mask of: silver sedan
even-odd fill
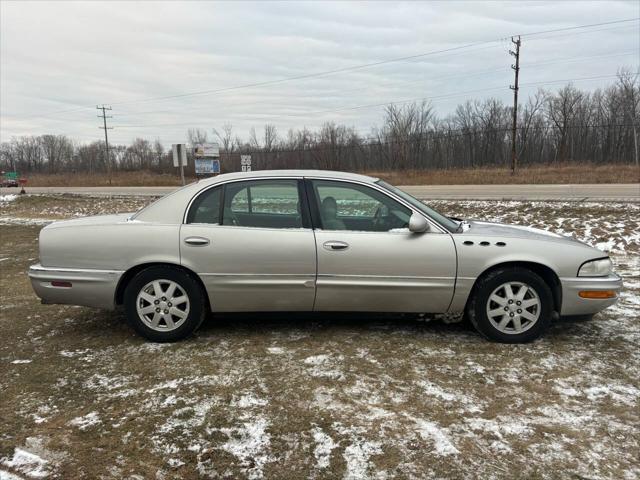
[[[197,330],[208,312],[285,311],[324,311],[409,312],[466,315],[480,333],[491,340],[512,343],[528,342],[540,336],[556,316],[591,315],[615,303],[622,283],[606,254],[575,239],[532,228],[447,218],[401,190],[375,178],[340,172],[296,170],[226,174],[188,185],[133,214],[99,216],[53,223],[40,232],[40,262],[28,271],[34,290],[44,303],[74,304],[110,309],[123,306],[130,324],[142,335],[153,341],[175,341]]]

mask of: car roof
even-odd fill
[[[291,169],[289,170],[259,170],[248,172],[236,172],[223,174],[204,180],[199,181],[200,184],[212,184],[241,179],[256,179],[274,177],[317,177],[329,179],[335,179],[352,180],[369,183],[372,183],[378,180],[377,178],[353,173],[327,170],[297,169]]]

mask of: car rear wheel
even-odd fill
[[[533,340],[541,336],[550,324],[553,308],[553,298],[550,288],[542,278],[534,272],[523,268],[507,268],[496,270],[479,279],[468,305],[468,315],[475,328],[483,335],[491,340],[504,343],[525,343]]]
[[[149,267],[138,273],[131,281],[125,290],[124,303],[127,318],[132,327],[140,334],[150,340],[158,342],[168,342],[180,340],[192,334],[201,324],[204,319],[206,307],[204,294],[200,285],[191,275],[177,268],[166,266]]]

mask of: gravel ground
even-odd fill
[[[0,200],[0,331],[0,478],[387,478],[640,478],[640,206],[627,204],[516,202],[432,202],[435,207],[449,214],[536,226],[575,236],[611,251],[618,271],[626,278],[620,303],[588,321],[556,321],[545,338],[528,345],[500,345],[483,341],[468,325],[427,322],[413,316],[357,315],[232,315],[211,317],[193,339],[175,344],[151,344],[134,335],[120,314],[78,307],[41,305],[31,291],[25,271],[37,258],[37,237],[41,224],[57,218],[137,209],[150,199],[132,198],[31,197]]]

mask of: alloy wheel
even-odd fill
[[[186,292],[179,284],[174,281],[165,279],[160,279],[147,283],[140,291],[136,300],[136,307],[139,318],[150,328],[157,331],[171,331],[180,327],[185,321],[189,315],[190,307],[189,297]]]
[[[541,302],[538,294],[531,286],[521,282],[506,282],[495,289],[489,297],[486,307],[487,317],[494,328],[503,333],[508,334],[519,334],[525,332],[535,325],[539,318],[541,313]]]

